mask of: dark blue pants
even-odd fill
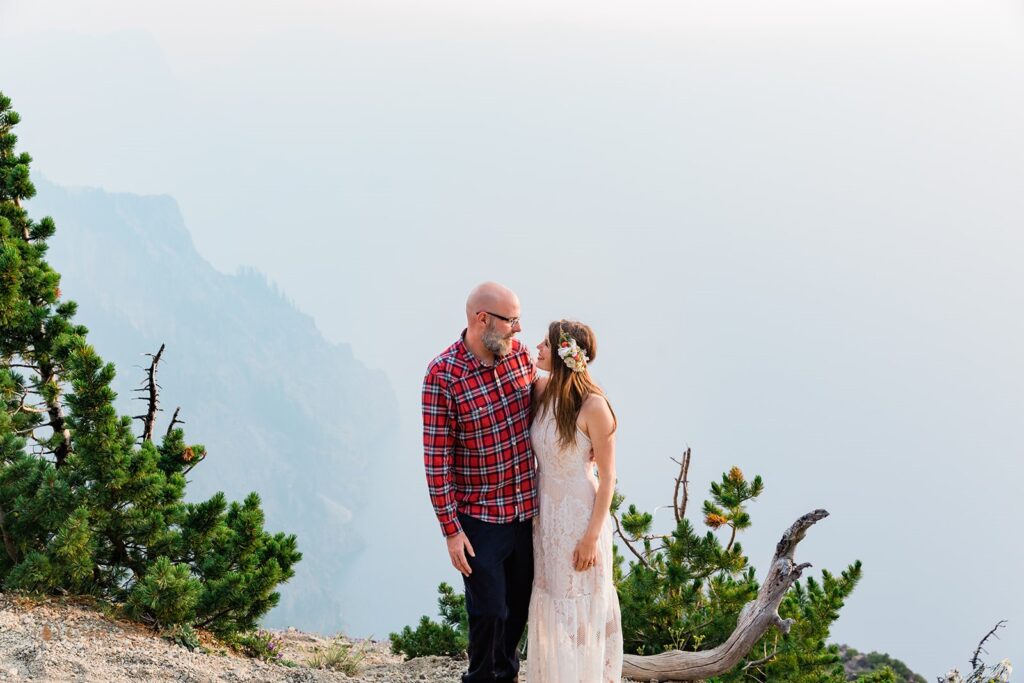
[[[463,683],[507,683],[517,680],[519,665],[518,644],[526,627],[533,575],[532,521],[516,521],[504,524],[490,523],[459,513],[459,520],[475,552],[475,557],[468,557],[472,573],[464,579],[467,611],[469,620],[469,670],[462,677]]]

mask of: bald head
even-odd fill
[[[503,285],[493,282],[485,282],[474,288],[467,298],[466,309],[467,318],[466,343],[474,355],[490,365],[495,357],[507,355],[513,346],[513,338],[521,329],[519,325],[520,303],[516,294]]]
[[[475,287],[470,293],[467,299],[466,308],[467,319],[470,323],[480,311],[487,311],[508,317],[518,317],[520,305],[518,298],[512,290],[496,282],[484,282]]]

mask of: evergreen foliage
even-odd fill
[[[461,656],[465,654],[468,643],[468,615],[466,611],[464,595],[457,594],[449,584],[442,582],[438,588],[439,595],[438,604],[442,619],[441,623],[435,622],[425,615],[421,619],[415,630],[406,625],[401,633],[390,633],[392,653],[405,655],[406,659],[429,655],[442,656]]]
[[[55,225],[48,217],[33,222],[21,204],[36,192],[29,179],[30,155],[15,153],[14,126],[20,121],[7,98],[0,94],[0,396],[4,408],[0,413],[0,584],[6,589],[93,595],[125,606],[129,614],[160,629],[186,625],[226,634],[250,630],[280,598],[274,588],[294,575],[293,566],[301,558],[294,535],[266,533],[259,497],[253,492],[241,503],[228,503],[221,493],[202,503],[184,503],[186,474],[206,456],[199,444],[187,445],[174,420],[158,444],[151,439],[153,423],[147,418],[144,437],[134,435],[131,417],[116,414],[111,386],[115,371],[86,341],[87,329],[72,322],[77,306],[61,298],[58,275],[44,259]]]

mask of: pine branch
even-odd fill
[[[215,613],[207,619],[197,624],[193,624],[194,628],[202,629],[205,628],[218,619],[226,615],[234,609],[232,605]]]
[[[40,385],[52,383],[56,390],[48,397],[44,396],[47,406],[47,411],[50,416],[50,425],[55,434],[61,434],[62,440],[54,451],[56,458],[55,466],[59,468],[63,466],[72,449],[70,430],[66,426],[63,406],[60,400],[61,393],[55,367],[47,359],[39,363]]]
[[[28,396],[28,391],[22,395],[21,401],[18,407],[11,416],[18,414],[20,412],[24,412],[34,414],[46,414],[48,411],[44,408],[38,408],[25,405],[25,402]]]
[[[617,514],[612,513],[611,517],[614,521],[616,526],[616,532],[623,541],[626,546],[640,562],[645,567],[649,569],[650,566],[646,559],[639,553],[623,533]]]
[[[17,548],[13,540],[10,536],[6,527],[6,513],[0,508],[0,534],[2,534],[3,542],[7,553],[13,563],[16,564],[19,562],[19,558]]]

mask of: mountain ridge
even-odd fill
[[[385,374],[356,360],[350,345],[328,341],[317,328],[313,317],[303,312],[259,271],[244,267],[233,275],[218,271],[198,253],[175,200],[167,195],[142,196],[93,188],[64,188],[34,176],[37,194],[28,207],[33,216],[51,215],[58,229],[51,241],[47,260],[61,275],[62,295],[79,303],[76,320],[90,329],[89,340],[105,360],[116,365],[117,408],[121,414],[139,414],[139,404],[132,400],[150,355],[166,344],[158,375],[162,390],[158,431],[164,429],[175,407],[180,406],[187,441],[206,445],[209,457],[192,472],[187,499],[200,500],[220,490],[236,500],[255,490],[263,498],[268,530],[296,533],[304,559],[297,565],[295,579],[281,588],[282,603],[266,617],[266,623],[326,631],[346,626],[343,599],[345,572],[366,542],[359,529],[368,525],[359,512],[371,490],[375,471],[385,465],[397,423],[396,397]]]

